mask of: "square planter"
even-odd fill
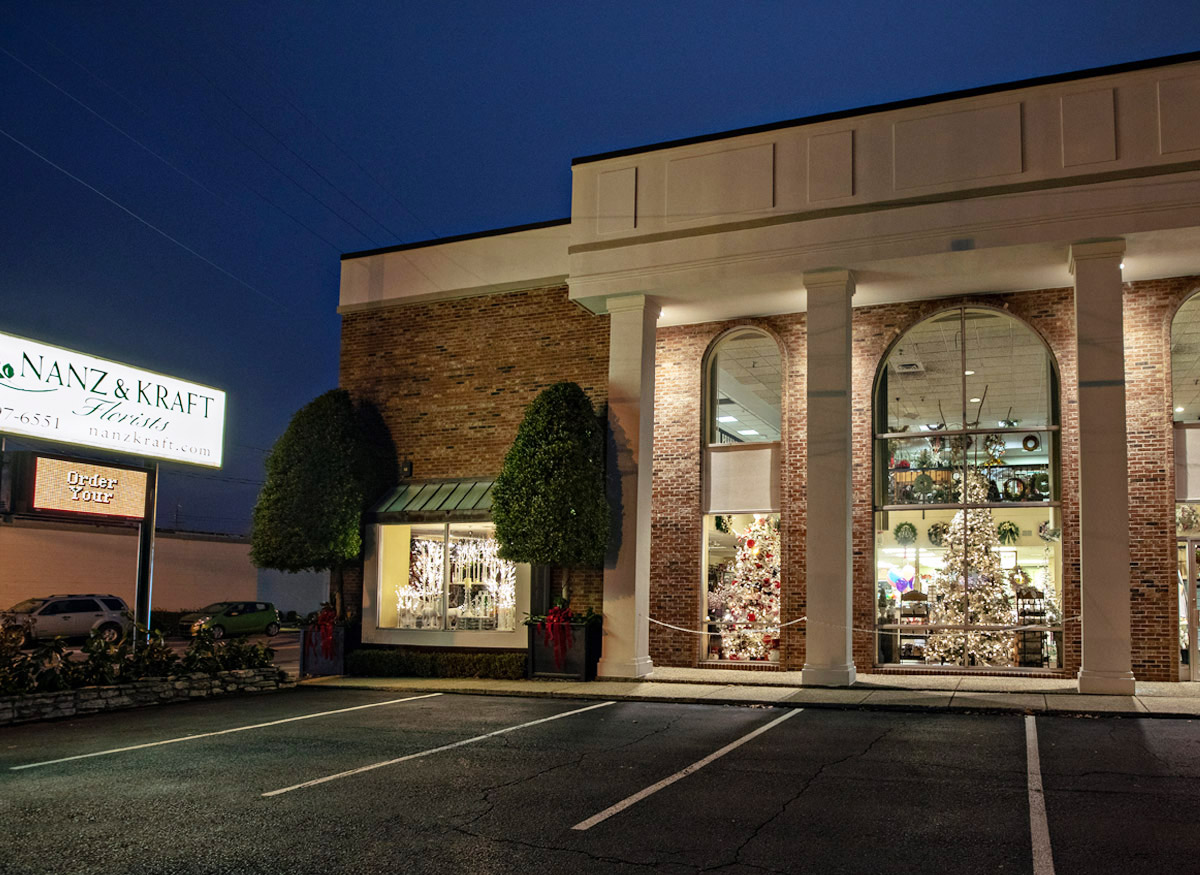
[[[547,645],[543,634],[536,625],[528,625],[528,637],[527,677],[586,681],[595,680],[602,644],[602,625],[598,623],[581,623],[570,623],[572,642],[567,649],[561,666],[556,664],[552,645]]]
[[[344,674],[344,659],[346,647],[346,626],[336,625],[333,629],[332,647],[327,649],[316,626],[305,626],[302,630],[299,671],[300,676],[327,676]]]

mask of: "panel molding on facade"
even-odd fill
[[[808,141],[808,200],[814,202],[853,196],[854,192],[854,130],[847,130],[812,136]]]
[[[774,205],[775,153],[773,142],[671,160],[667,165],[666,221],[671,223],[688,222],[735,214],[771,209]]]
[[[707,447],[704,452],[703,489],[703,513],[776,512],[780,511],[780,467],[781,443],[761,443],[757,444],[737,444]]]
[[[596,184],[596,234],[601,235],[633,231],[637,224],[636,207],[637,167],[629,167],[598,173]]]
[[[893,127],[894,188],[898,190],[935,186],[950,183],[1012,175],[1022,172],[1022,104],[1012,103],[896,122]]]
[[[1197,110],[1200,105],[1200,77],[1194,76],[1158,81],[1158,92],[1160,154],[1164,154],[1200,150],[1200,114]]]
[[[1068,167],[1116,160],[1116,135],[1113,88],[1065,95],[1060,98],[1060,110],[1063,166]]]

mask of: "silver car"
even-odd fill
[[[131,622],[126,615],[128,608],[123,599],[111,595],[93,594],[64,594],[24,600],[0,615],[0,624],[7,626],[27,626],[27,640],[47,639],[59,636],[66,638],[87,637],[95,630],[107,641],[116,641],[131,628]]]

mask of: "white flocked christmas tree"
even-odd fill
[[[930,594],[930,620],[931,624],[1013,626],[1017,620],[1010,577],[1002,567],[998,550],[1000,544],[992,512],[988,507],[959,510],[954,516],[944,540],[947,549],[943,557],[944,566],[934,577]],[[1013,665],[1014,639],[1012,632],[948,630],[929,634],[926,645],[926,663],[938,663],[997,666]],[[966,478],[966,500],[970,505],[988,501],[987,479],[975,469],[969,469]],[[964,571],[966,576],[965,616],[964,611]]]
[[[729,579],[717,582],[710,588],[708,602],[709,616],[720,628],[722,658],[734,660],[766,660],[778,642],[780,631],[780,534],[775,520],[768,515],[756,515],[744,531],[737,533],[738,544]]]

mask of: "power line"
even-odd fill
[[[101,197],[128,215],[224,275],[283,310],[287,309],[283,304],[261,290],[222,267],[122,204],[48,158],[1,127],[0,134],[68,177]]]

